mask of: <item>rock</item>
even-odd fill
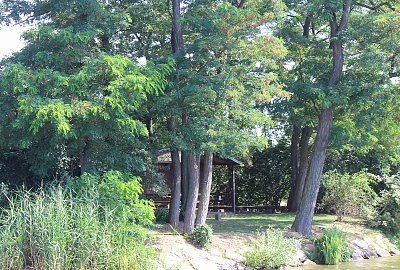
[[[363,250],[363,254],[365,255],[363,255],[365,259],[377,258],[378,256],[378,254],[377,254],[375,249],[371,248]]]
[[[306,259],[303,263],[303,265],[316,265],[316,263],[315,262],[308,259]]]
[[[305,252],[309,253],[309,254],[314,252],[315,251],[315,247],[314,244],[306,244],[303,246],[303,250],[305,250]]]
[[[381,248],[377,248],[376,251],[377,255],[380,257],[390,257],[392,256],[390,252],[386,250]]]
[[[357,247],[362,250],[365,249],[369,248],[368,247],[368,242],[367,244],[364,240],[358,239],[355,240],[351,242]]]
[[[365,259],[364,258],[364,256],[363,251],[357,248],[353,251],[353,252],[351,256],[351,260],[353,261],[357,261]]]
[[[216,256],[222,256],[222,254],[217,248],[211,247],[209,251],[211,255]]]
[[[220,270],[220,267],[216,264],[206,259],[199,258],[195,258],[195,259],[190,260],[190,262],[192,266],[195,270],[206,270],[204,269],[211,270]]]
[[[302,250],[298,250],[296,256],[298,261],[302,263],[307,260],[307,256],[305,252]]]
[[[226,258],[236,261],[240,262],[244,261],[244,257],[240,254],[230,249],[226,249],[225,254]]]

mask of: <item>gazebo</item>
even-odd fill
[[[237,200],[236,193],[235,168],[243,163],[238,160],[231,157],[223,158],[214,153],[213,160],[213,166],[228,166],[229,181],[229,185],[228,190],[223,190],[219,189],[217,193],[210,195],[215,198],[210,198],[210,203],[209,210],[230,210],[235,213],[236,211]],[[159,171],[164,173],[166,184],[170,187],[172,187],[171,157],[170,149],[161,149],[159,152],[158,159],[157,164],[158,162]],[[218,182],[217,181],[217,186],[220,186]],[[201,159],[201,167],[203,162]]]

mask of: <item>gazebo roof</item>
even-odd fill
[[[220,157],[216,154],[214,154],[213,159],[213,165],[217,165],[234,166],[238,166],[244,163],[232,157],[222,158]],[[160,150],[159,151],[158,160],[158,164],[171,164],[171,153],[169,148],[165,148]],[[181,157],[181,155],[179,152],[179,156]]]

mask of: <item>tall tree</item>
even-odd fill
[[[22,51],[3,62],[5,66],[2,72],[1,90],[2,110],[7,114],[12,113],[14,117],[2,119],[1,131],[3,136],[2,150],[23,151],[27,156],[30,168],[38,178],[51,177],[62,172],[73,173],[79,167],[80,173],[102,171],[112,168],[127,171],[144,171],[142,138],[148,134],[144,124],[135,116],[148,96],[161,92],[166,83],[166,77],[172,69],[172,64],[156,66],[150,63],[147,67],[139,68],[135,61],[126,57],[114,56],[110,41],[116,30],[115,25],[119,23],[119,17],[109,12],[97,1],[14,1],[6,1],[11,18],[18,22],[27,16],[30,21],[35,21],[37,26],[24,34],[27,45]],[[30,132],[21,132],[19,136],[12,136],[18,129]],[[11,9],[18,4],[21,9]]]
[[[182,175],[180,158],[179,153],[179,149],[171,149],[171,169],[173,173],[173,183],[171,199],[170,218],[170,222],[173,226],[177,226],[179,224],[179,220],[181,201],[181,185]],[[173,53],[177,55],[180,59],[184,52],[183,33],[182,26],[180,22],[181,12],[181,6],[180,0],[172,0],[173,21],[172,28],[171,44]],[[171,133],[176,135],[176,116],[171,115],[168,121],[168,129]],[[179,87],[180,83],[179,81],[179,77],[175,77],[175,87]],[[183,160],[183,154],[182,157]]]
[[[287,21],[292,22],[292,26],[285,24],[284,29],[295,33],[294,38],[287,38],[286,42],[296,47],[299,54],[303,52],[302,59],[307,59],[301,63],[296,60],[294,70],[303,69],[303,73],[297,76],[307,74],[306,80],[298,80],[299,84],[295,88],[299,91],[294,92],[294,96],[304,93],[309,96],[312,106],[318,114],[318,121],[317,134],[315,138],[301,204],[292,228],[304,234],[310,233],[313,215],[326,155],[326,150],[329,144],[329,138],[331,134],[335,111],[350,108],[349,104],[371,97],[373,92],[380,91],[388,83],[389,73],[381,73],[381,78],[377,80],[376,75],[366,71],[365,66],[379,65],[388,72],[389,57],[380,57],[384,55],[393,55],[388,46],[384,46],[373,53],[368,42],[373,40],[379,43],[383,42],[357,29],[356,23],[364,22],[378,31],[383,25],[378,23],[377,18],[391,20],[396,16],[394,11],[398,5],[398,1],[380,2],[373,6],[369,3],[346,1],[317,1],[302,3],[295,1],[285,1],[291,11]],[[311,33],[308,50],[303,48],[296,36],[300,32],[293,29],[299,25],[303,31],[309,17],[311,17]],[[367,61],[366,55],[375,59],[376,62]],[[310,54],[315,54],[316,58],[309,58]],[[356,80],[355,74],[359,74]]]

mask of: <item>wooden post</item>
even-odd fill
[[[234,215],[236,212],[236,191],[235,174],[235,170],[233,165],[231,165],[229,166],[230,176],[230,190],[232,193],[232,208]]]

